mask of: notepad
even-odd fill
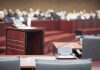
[[[14,22],[14,26],[18,28],[23,27],[27,27],[25,24],[24,25],[20,19],[15,19]]]

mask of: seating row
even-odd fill
[[[75,20],[73,21],[74,25],[74,29],[75,27],[74,31],[78,34],[100,34],[100,19],[89,19],[85,20]]]
[[[32,21],[32,24],[30,25],[40,27],[44,27],[46,31],[52,31],[61,30],[65,30],[63,31],[67,30],[67,32],[69,31],[70,33],[73,29],[74,31],[72,32],[79,31],[90,31],[90,32],[94,30],[100,30],[99,27],[100,29],[100,19],[89,19],[85,20],[74,20],[72,21],[74,26],[72,26],[75,28],[71,29],[72,27],[69,27],[69,25],[69,24],[68,25],[68,26],[67,26],[64,25],[66,24],[67,25],[66,23],[69,23],[71,23],[66,21],[68,20],[38,20]],[[10,23],[4,24],[2,21],[0,24],[0,36],[3,36],[5,33],[5,31],[4,31],[6,27],[11,26],[11,24]],[[66,27],[68,28],[66,30]],[[92,33],[94,33],[93,31]]]

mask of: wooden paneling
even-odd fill
[[[17,8],[22,9],[27,9],[31,7],[35,9],[40,8],[38,9],[45,10],[49,9],[60,10],[64,10],[69,11],[73,10],[73,9],[78,11],[84,9],[88,10],[89,11],[93,10],[100,9],[99,2],[100,4],[100,0],[0,0],[0,8],[1,10],[5,8],[8,9],[12,8],[10,9],[19,9]]]

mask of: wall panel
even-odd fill
[[[100,4],[100,0],[0,0],[0,10],[5,9],[3,8],[9,9],[10,8],[14,10],[18,8],[23,9],[27,9],[31,7],[35,9],[40,8],[38,9],[45,10],[46,10],[50,8],[51,10],[51,8],[58,11],[59,10],[63,10],[70,11],[74,9],[78,11],[84,9],[89,10],[87,11],[93,10],[100,9],[99,2]]]

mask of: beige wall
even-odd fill
[[[46,10],[50,8],[51,9],[58,10],[56,11],[63,10],[70,11],[74,9],[74,10],[78,11],[84,9],[88,10],[88,11],[100,9],[100,4],[99,6],[100,0],[0,0],[0,10],[5,9],[3,8],[9,9],[10,9],[10,8],[14,10],[18,8],[21,9],[27,9],[31,7],[35,9],[40,8],[38,9],[45,10]]]

